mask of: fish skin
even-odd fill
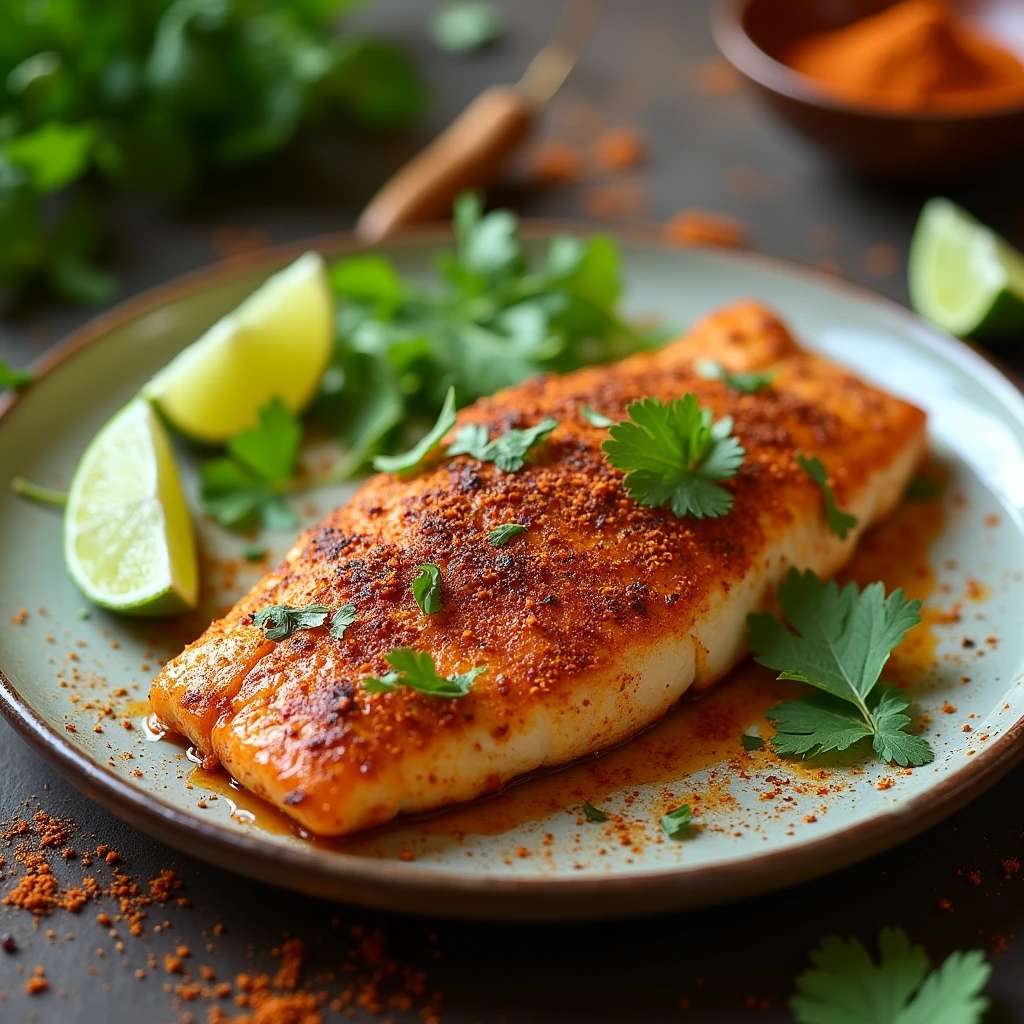
[[[563,764],[621,742],[660,718],[687,689],[711,686],[745,656],[746,614],[772,607],[777,584],[791,564],[830,577],[847,562],[863,530],[894,510],[925,452],[925,414],[799,347],[780,320],[759,303],[741,302],[712,313],[679,340],[654,353],[562,376],[539,377],[480,401],[459,413],[458,426],[482,423],[494,434],[553,416],[560,425],[524,469],[511,475],[466,456],[443,459],[410,481],[382,474],[369,479],[350,502],[300,537],[283,562],[161,672],[152,685],[151,702],[158,717],[249,788],[319,835],[341,835],[384,823],[400,813],[429,811],[494,792],[522,774]],[[599,448],[608,431],[588,424],[583,405],[621,420],[630,401],[650,395],[669,400],[691,390],[718,416],[731,415],[747,456],[736,478],[723,482],[736,501],[729,516],[697,521],[635,504]],[[446,700],[406,689],[368,695],[361,680],[389,671],[382,655],[401,645],[429,651],[442,675],[487,665],[467,697]],[[324,628],[302,631],[273,644],[252,621],[253,613],[271,604],[355,604],[358,617],[339,641]],[[838,505],[859,518],[844,542],[828,532],[820,491],[794,460],[798,451],[819,455],[830,472]],[[713,358],[732,372],[775,368],[773,387],[744,397],[696,374],[693,363]],[[442,611],[422,614],[411,595],[412,580],[426,561],[442,567]],[[529,524],[529,530],[498,549],[485,542],[490,529],[511,521]]]

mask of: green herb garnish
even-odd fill
[[[876,963],[859,940],[828,936],[809,954],[812,967],[795,978],[796,992],[788,1002],[798,1024],[933,1024],[979,1024],[990,1003],[981,993],[992,971],[981,951],[953,952],[938,969],[929,973],[929,960],[923,947],[912,945],[903,929],[883,929],[879,937],[880,962]]]
[[[608,815],[588,801],[584,800],[582,806],[583,812],[586,819],[592,822],[601,823],[608,821]]]
[[[744,732],[741,736],[741,743],[744,749],[750,752],[756,751],[764,748],[765,744],[764,739],[756,735]]]
[[[351,475],[375,455],[392,455],[408,448],[405,423],[434,424],[450,386],[455,386],[458,403],[463,405],[542,372],[564,373],[589,365],[610,362],[656,344],[653,338],[630,325],[617,311],[622,290],[620,254],[613,239],[599,235],[583,239],[562,234],[552,239],[545,254],[534,257],[519,238],[517,217],[507,209],[484,212],[481,195],[466,192],[457,199],[454,210],[455,250],[439,252],[440,286],[428,287],[403,279],[389,261],[377,255],[349,257],[332,265],[331,282],[339,301],[336,352],[311,413],[319,424],[335,434],[350,452],[343,469]]]
[[[254,544],[245,546],[242,553],[244,559],[251,562],[257,562],[262,560],[266,557],[267,551],[262,545]]]
[[[22,477],[13,477],[10,484],[11,491],[19,496],[38,503],[59,507],[63,507],[67,504],[68,496],[67,492],[60,491],[39,485]]]
[[[769,371],[753,372],[732,372],[727,370],[720,364],[710,360],[702,359],[695,362],[695,369],[698,375],[706,379],[720,381],[728,388],[742,395],[749,395],[767,388],[772,384],[775,378],[775,374]]]
[[[642,505],[657,507],[668,505],[677,517],[693,516],[699,518],[723,516],[733,507],[733,496],[714,481],[735,477],[746,452],[732,433],[732,419],[727,417],[712,424],[711,410],[700,408],[695,395],[688,393],[665,404],[655,397],[633,402],[627,409],[629,420],[615,424],[609,430],[610,438],[601,445],[611,465],[626,472],[624,484],[631,497]]]
[[[413,596],[420,610],[426,614],[434,614],[440,611],[442,607],[441,596],[441,579],[439,565],[428,563],[419,566],[419,575],[413,580],[412,587]]]
[[[0,393],[7,388],[17,390],[26,386],[34,381],[34,375],[28,371],[15,369],[9,366],[4,360],[0,359]]]
[[[372,463],[374,468],[379,471],[406,475],[415,472],[431,454],[451,428],[455,425],[455,388],[449,387],[436,423],[422,439],[408,451],[399,455],[381,455],[374,458]]]
[[[523,524],[510,523],[500,525],[489,532],[487,536],[487,543],[494,547],[500,547],[507,543],[513,537],[528,531],[528,526]]]
[[[558,427],[558,421],[548,417],[535,426],[524,429],[511,429],[491,440],[486,427],[482,425],[468,425],[460,429],[453,444],[447,450],[447,455],[454,456],[465,454],[484,462],[493,463],[500,470],[511,473],[523,468],[530,449],[545,440]]]
[[[318,604],[312,604],[297,608],[285,605],[274,605],[254,613],[252,622],[265,630],[266,638],[273,641],[285,639],[300,630],[314,629],[324,625],[331,612],[329,607]]]
[[[689,833],[692,822],[692,813],[689,805],[684,805],[669,812],[660,819],[660,824],[663,831],[668,838],[678,840],[685,838]]]
[[[595,410],[588,405],[583,405],[580,410],[581,414],[586,421],[596,428],[603,429],[614,425],[616,421]]]
[[[828,481],[828,475],[824,465],[817,456],[807,456],[802,453],[797,453],[796,458],[799,465],[819,488],[824,498],[826,516],[830,531],[842,540],[846,538],[848,531],[856,525],[858,521],[856,517],[839,509]]]
[[[860,592],[852,581],[840,589],[834,581],[823,583],[813,572],[791,569],[778,591],[780,606],[794,633],[769,614],[750,615],[748,642],[757,662],[780,673],[780,679],[801,681],[824,692],[777,705],[766,713],[777,729],[771,744],[778,754],[806,756],[846,748],[870,736],[876,756],[883,762],[922,765],[934,759],[927,741],[904,731],[911,719],[904,713],[911,702],[897,687],[875,687],[891,652],[921,620],[919,600],[908,601],[902,588],[886,596],[882,583],[871,583]]]
[[[298,517],[282,496],[292,478],[302,437],[302,426],[280,399],[275,398],[260,410],[258,424],[238,434],[227,443],[227,456],[206,460],[201,469],[201,494],[204,511],[228,527],[242,526],[257,518],[268,528],[281,530],[294,529],[298,524]]]
[[[455,699],[465,696],[470,690],[475,679],[486,670],[487,666],[477,666],[464,673],[459,673],[447,678],[439,675],[432,658],[428,653],[417,651],[411,648],[397,648],[384,657],[394,670],[382,677],[368,677],[363,680],[364,689],[370,693],[390,692],[403,686],[428,695]]]
[[[357,615],[356,607],[351,604],[347,604],[340,607],[332,614],[331,619],[330,636],[335,639],[342,639],[348,627],[355,622]]]
[[[439,48],[450,53],[468,53],[479,49],[499,38],[502,30],[501,12],[495,4],[481,0],[465,0],[465,2],[447,2],[435,14],[430,23],[432,39]]]

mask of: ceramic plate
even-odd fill
[[[201,858],[285,886],[367,905],[460,916],[575,917],[651,912],[733,898],[827,872],[902,840],[953,811],[1015,764],[1024,750],[1024,631],[1019,627],[1024,598],[1024,402],[1015,387],[979,355],[881,299],[804,270],[752,256],[625,242],[629,309],[682,327],[720,302],[757,297],[773,305],[807,344],[928,410],[935,475],[945,481],[939,499],[911,504],[864,540],[851,574],[864,581],[879,578],[924,599],[925,620],[897,652],[886,675],[909,686],[936,761],[913,771],[878,765],[863,757],[793,763],[741,746],[744,731],[769,735],[763,711],[792,691],[758,670],[743,668],[703,699],[684,704],[656,727],[622,747],[558,773],[521,783],[489,801],[429,818],[407,821],[342,844],[303,837],[272,809],[194,764],[188,751],[151,731],[144,697],[157,668],[257,579],[264,567],[239,558],[245,541],[206,521],[200,524],[207,590],[202,613],[181,621],[137,623],[87,608],[62,569],[59,514],[0,491],[0,698],[12,725],[74,782],[131,823]],[[19,398],[0,400],[0,482],[17,475],[63,487],[88,440],[148,377],[289,258],[295,250],[273,252],[191,277],[124,306],[84,329],[48,359],[43,377]],[[383,247],[404,273],[426,279],[440,237],[433,233]],[[698,827],[681,843],[663,838],[657,821],[666,806],[691,803]],[[310,493],[298,502],[305,520],[317,519],[349,491]],[[584,798],[605,810],[610,821],[592,824],[580,812]],[[288,547],[291,535],[262,537],[274,559]],[[181,452],[194,498],[195,453]],[[348,247],[337,239],[318,246],[330,255]]]

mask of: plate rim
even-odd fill
[[[75,745],[23,699],[0,664],[0,711],[16,733],[73,785],[129,824],[202,860],[282,887],[385,910],[488,920],[585,920],[664,912],[739,899],[831,873],[901,843],[956,812],[1024,760],[1024,713],[983,751],[924,792],[829,835],[756,856],[738,856],[694,871],[677,867],[616,876],[500,877],[468,874],[317,849],[276,846],[184,812],[157,795],[146,793]],[[86,322],[31,365],[39,380],[107,333],[190,293],[257,271],[269,271],[304,251],[315,249],[331,256],[378,249],[347,233],[332,233],[231,257],[150,288]],[[991,354],[943,333],[898,303],[865,287],[798,262],[747,250],[689,246],[682,250],[763,266],[840,289],[912,326],[927,346],[960,363],[973,376],[1017,406],[1024,424],[1024,391]],[[586,221],[523,220],[523,237],[541,240],[559,230],[589,235],[599,230]],[[407,230],[386,241],[385,246],[449,242],[450,225],[438,224]],[[610,232],[624,243],[671,251],[681,249],[647,230]],[[22,400],[18,391],[0,396],[0,430],[5,429]]]

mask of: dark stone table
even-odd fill
[[[164,972],[163,954],[188,945],[184,968],[198,981],[200,964],[229,981],[240,971],[274,970],[272,951],[286,933],[303,938],[309,951],[308,977],[338,971],[336,980],[313,984],[338,994],[362,928],[386,932],[395,965],[427,971],[426,990],[443,992],[441,1019],[453,1022],[738,1020],[788,1021],[785,1001],[810,948],[825,934],[855,935],[872,942],[882,925],[902,926],[938,960],[956,948],[983,948],[994,965],[991,1020],[1024,1020],[1024,918],[1024,875],[1001,865],[1024,853],[1024,768],[1017,770],[968,808],[909,844],[825,879],[743,904],[654,919],[574,926],[483,925],[405,918],[325,904],[247,881],[178,854],[118,821],[68,785],[5,726],[0,726],[0,818],[37,807],[73,817],[87,836],[118,849],[129,874],[148,880],[167,867],[179,873],[190,907],[150,908],[145,937],[110,936],[89,906],[78,917],[61,912],[36,924],[28,913],[0,906],[0,933],[10,933],[19,951],[0,955],[0,1022],[105,1022],[207,1020],[207,1000],[183,1001],[171,991],[184,977]],[[900,301],[906,301],[903,260],[919,204],[936,186],[875,186],[847,176],[767,117],[746,93],[729,91],[705,62],[713,56],[705,0],[612,0],[594,44],[549,114],[548,131],[584,130],[589,121],[636,126],[646,139],[650,159],[635,175],[647,207],[629,219],[661,223],[681,208],[696,207],[731,214],[748,224],[752,246],[769,253],[831,267]],[[112,205],[124,297],[214,260],[213,231],[226,225],[280,242],[349,227],[380,176],[396,166],[489,82],[513,80],[553,27],[558,5],[537,0],[505,4],[509,30],[499,45],[484,53],[456,59],[436,52],[425,35],[426,4],[380,0],[361,18],[404,41],[420,57],[434,100],[429,114],[415,131],[398,139],[312,142],[303,154],[215,188],[201,203],[175,209],[135,198]],[[20,366],[89,317],[89,310],[33,305],[7,311],[0,323],[0,355]],[[1024,243],[1020,164],[942,189],[1017,242]],[[519,180],[500,194],[527,216],[583,216],[581,188],[539,191]],[[25,978],[40,963],[52,987],[39,997],[25,995]],[[418,1020],[426,998],[416,996],[411,1010],[383,1009],[397,1021]],[[361,992],[367,990],[364,947]],[[228,1000],[224,1012],[243,1013]]]

